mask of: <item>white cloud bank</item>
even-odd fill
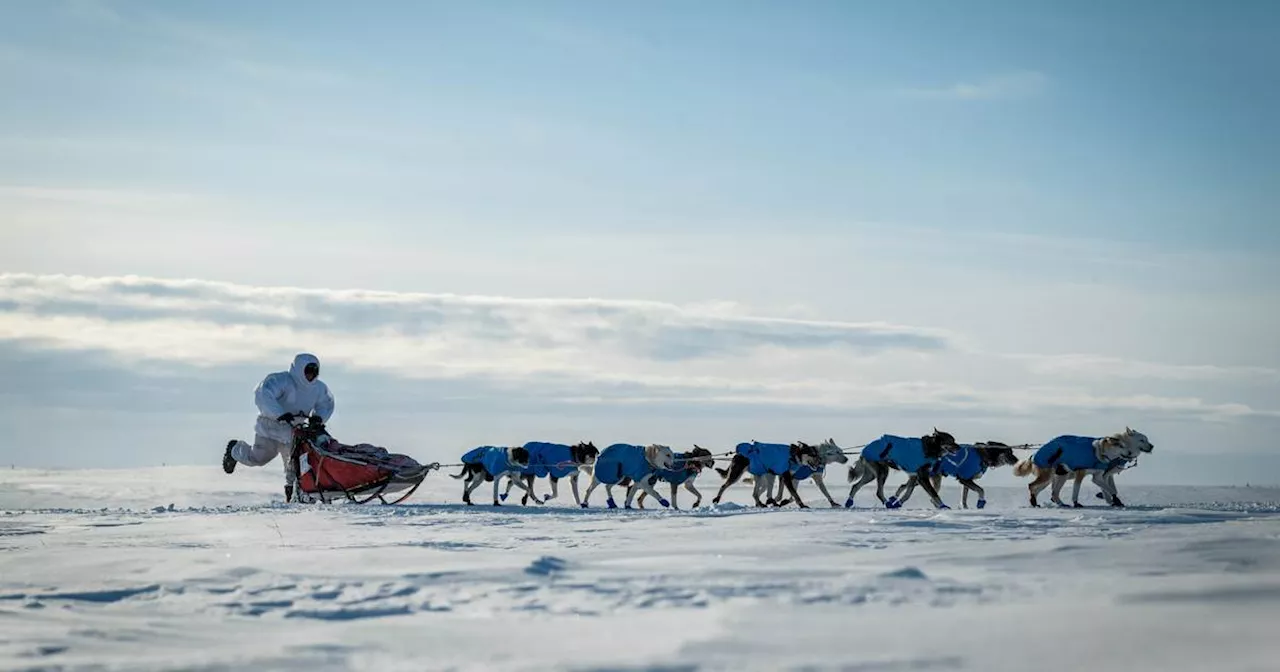
[[[1188,394],[1159,394],[1142,384],[1143,377],[1164,375],[1228,377],[1231,371],[1212,367],[1173,367],[1087,356],[1047,358],[985,355],[964,349],[956,335],[934,329],[902,325],[777,319],[746,314],[732,306],[682,306],[669,303],[588,299],[540,299],[249,286],[197,280],[5,274],[0,275],[0,341],[48,350],[105,352],[125,366],[156,362],[204,368],[243,364],[279,369],[299,350],[315,351],[327,365],[379,373],[391,379],[472,380],[527,395],[536,390],[565,403],[643,404],[657,401],[823,408],[836,411],[893,408],[1023,415],[1067,410],[1178,414],[1217,419],[1276,414],[1233,399],[1210,401]],[[1249,369],[1246,375],[1266,377],[1276,372]]]

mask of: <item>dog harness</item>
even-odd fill
[[[600,482],[607,485],[615,485],[624,478],[629,478],[635,482],[640,482],[655,471],[646,458],[644,446],[629,444],[613,444],[604,449],[597,458],[594,469],[595,478]]]
[[[869,444],[862,450],[861,455],[867,462],[876,463],[889,463],[908,473],[917,473],[922,467],[932,466],[939,460],[926,458],[922,439],[916,438],[900,437],[886,434]]]
[[[749,460],[747,471],[754,476],[761,476],[767,473],[778,475],[788,472],[792,467],[789,444],[780,444],[751,442],[752,443],[741,443],[736,446],[736,452]]]
[[[1033,463],[1038,467],[1046,469],[1060,466],[1072,470],[1106,470],[1110,464],[1097,458],[1093,444],[1097,437],[1090,437],[1070,435],[1063,435],[1055,438],[1043,445],[1033,456]],[[1116,461],[1123,462],[1123,458]]]
[[[511,471],[512,468],[507,459],[507,453],[504,448],[491,446],[484,446],[473,449],[462,456],[461,462],[465,464],[479,464],[484,467],[489,474],[496,475]]]
[[[529,450],[529,466],[523,470],[522,474],[526,476],[564,478],[577,472],[578,466],[573,460],[571,449],[569,445],[541,442],[529,442],[522,446]]]

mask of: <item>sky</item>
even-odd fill
[[[966,441],[1043,442],[1059,434],[1104,435],[1132,427],[1148,434],[1157,450],[1124,478],[1132,482],[1280,483],[1280,270],[1280,77],[1280,7],[1267,2],[1207,3],[495,2],[90,2],[0,2],[0,426],[0,464],[54,468],[216,463],[228,438],[252,439],[254,385],[303,351],[316,353],[338,406],[330,428],[341,441],[377,443],[424,460],[453,459],[474,445],[583,440],[729,448],[741,441],[824,440],[857,447],[885,433],[917,436],[939,427]]]

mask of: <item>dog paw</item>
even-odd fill
[[[944,503],[940,502],[937,504],[937,508],[941,510],[949,510],[950,508],[949,506]]]
[[[613,499],[609,499],[608,498],[607,503],[608,508],[613,509],[614,509],[618,508],[616,503]]]
[[[897,508],[898,504],[898,500],[896,496],[891,496],[886,502],[886,508]]]
[[[854,502],[853,498],[849,497],[851,498],[846,499],[844,506],[846,508],[851,508],[854,506]]]
[[[984,499],[979,499],[976,505],[978,509],[982,509],[984,508],[986,504],[986,500]]]
[[[579,507],[585,509],[588,508],[588,503],[584,502],[582,502]]]
[[[499,496],[502,501],[506,501],[509,495],[509,493],[504,493]]]
[[[666,508],[670,507],[670,503],[668,500],[659,498],[659,503],[665,508]]]
[[[1077,502],[1074,502],[1072,508],[1084,508],[1083,505]]]

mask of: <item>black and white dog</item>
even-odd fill
[[[782,505],[773,496],[773,483],[777,476],[788,471],[791,465],[800,465],[816,470],[822,467],[822,457],[817,447],[801,442],[788,444],[787,465],[769,465],[775,469],[754,475],[753,499],[757,507],[778,506]],[[753,459],[745,453],[750,444],[740,444],[737,453],[732,458],[728,469],[715,468],[724,477],[724,481],[713,499],[713,504],[719,504],[725,491],[739,480],[748,469]],[[793,499],[799,506],[804,506],[793,481],[783,481]],[[759,500],[762,494],[766,496],[766,503]],[[783,444],[763,444],[770,447]]]
[[[673,509],[678,509],[677,498],[678,490],[681,485],[696,497],[691,508],[699,508],[702,497],[701,493],[694,487],[693,482],[703,469],[714,467],[714,458],[710,451],[695,445],[693,449],[687,452],[675,453],[675,462],[673,470],[658,470],[656,481],[668,482],[671,492],[671,505]],[[642,510],[647,493],[642,490],[638,496],[637,504]]]
[[[837,445],[832,437],[817,446],[821,460],[821,466],[817,469],[802,467],[781,475],[776,497],[779,507],[786,506],[792,500],[784,498],[783,487],[791,491],[796,491],[795,483],[811,478],[820,491],[827,499],[831,507],[838,509],[841,505],[835,501],[828,491],[824,479],[824,471],[826,466],[835,463],[845,464],[850,460],[842,448]],[[796,501],[801,508],[809,508],[804,503]]]
[[[962,497],[962,507],[968,509],[968,495],[970,490],[976,491],[978,497],[977,508],[984,508],[986,503],[984,489],[975,482],[984,475],[988,469],[1014,465],[1019,461],[1012,447],[1000,442],[990,441],[971,445],[962,445],[956,453],[945,456],[936,464],[931,479],[935,491],[940,491],[942,476],[949,476],[957,479],[963,486]],[[919,476],[913,473],[898,490],[890,501],[896,500],[899,507],[907,502],[919,481]]]
[[[472,450],[462,456],[462,471],[457,474],[451,474],[452,478],[459,479],[466,478],[462,499],[467,505],[472,505],[470,494],[483,482],[493,482],[493,506],[500,506],[499,497],[499,482],[502,476],[508,476],[517,479],[528,465],[530,452],[524,447],[510,447],[484,446]],[[517,485],[528,492],[528,489],[522,481],[516,481]]]
[[[932,433],[919,438],[894,436],[886,434],[864,447],[857,461],[849,468],[848,475],[851,487],[845,506],[853,507],[855,494],[865,484],[874,479],[877,484],[876,497],[888,508],[898,508],[896,499],[885,499],[884,484],[891,469],[917,475],[919,483],[926,491],[937,508],[947,508],[941,499],[930,478],[932,470],[943,456],[955,453],[959,448],[953,435],[935,428]]]
[[[527,505],[531,499],[538,504],[542,504],[558,497],[558,481],[562,478],[569,479],[576,506],[581,504],[579,489],[579,478],[582,468],[593,466],[600,452],[593,442],[582,442],[572,445],[537,442],[529,442],[523,446],[530,451],[529,462],[518,478],[523,478],[526,491],[521,501],[522,505]],[[551,493],[541,500],[532,492],[535,478],[548,477],[551,487]],[[501,497],[505,501],[516,482],[513,476]]]

